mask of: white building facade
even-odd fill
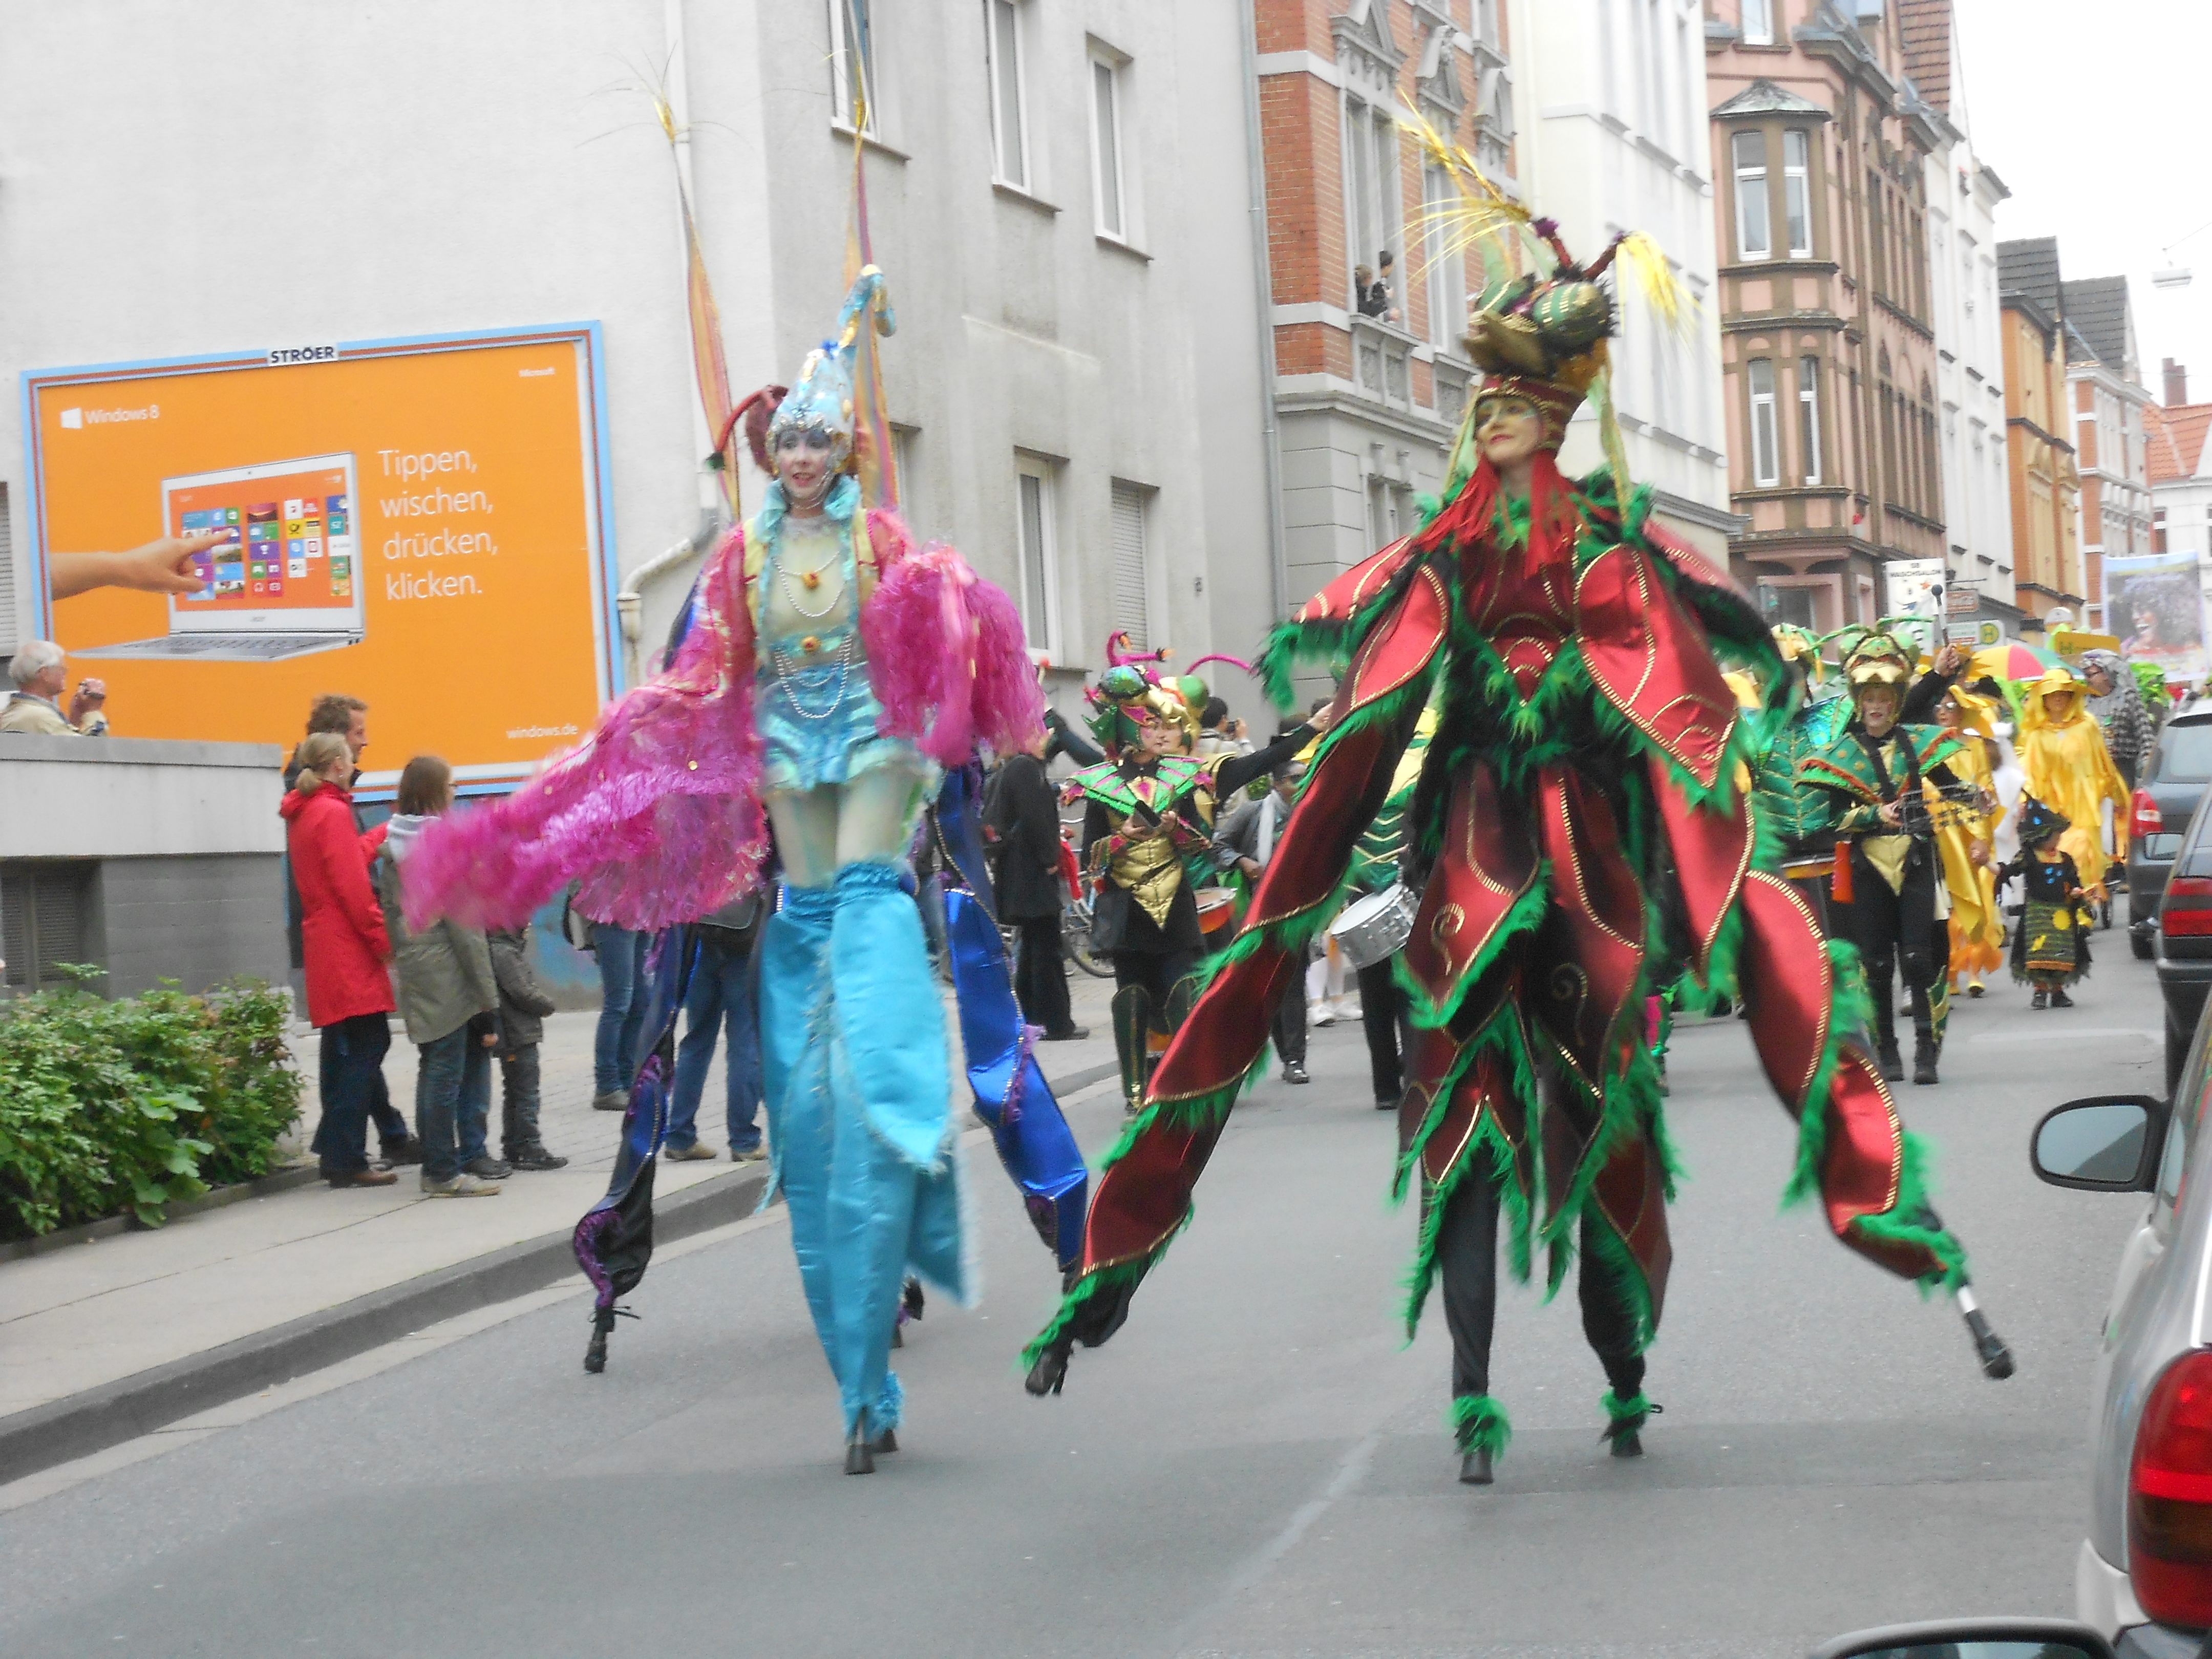
[[[1634,480],[1655,489],[1655,512],[1674,529],[1725,564],[1728,537],[1749,525],[1729,508],[1715,279],[1717,260],[1703,10],[1697,0],[1515,0],[1511,7],[1523,200],[1559,223],[1565,245],[1579,258],[1594,258],[1617,234],[1642,230],[1658,242],[1697,306],[1680,335],[1658,324],[1625,282],[1619,284],[1621,315],[1611,349],[1618,413]],[[1575,422],[1561,461],[1572,472],[1600,465],[1595,420],[1585,408]]]
[[[594,319],[605,338],[613,550],[625,580],[700,532],[706,438],[691,363],[675,169],[642,83],[663,80],[677,113],[735,392],[793,377],[842,298],[857,82],[870,107],[863,146],[874,240],[900,322],[882,355],[915,532],[951,541],[1022,602],[1033,642],[1055,665],[1062,705],[1114,627],[1185,655],[1248,647],[1281,608],[1250,196],[1249,17],[1170,0],[979,0],[938,8],[861,0],[496,0],[438,10],[434,33],[391,15],[243,0],[186,10],[24,10],[1,64],[0,376],[33,368]],[[0,405],[0,656],[30,629],[24,447],[16,398]],[[252,121],[210,114],[208,89],[234,79],[240,39],[266,61],[313,68],[259,87]],[[643,639],[659,640],[696,562],[674,558],[644,592]],[[408,753],[406,732],[379,730],[385,752]],[[467,697],[466,662],[439,670]],[[764,482],[744,470],[749,507]]]

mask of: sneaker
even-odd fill
[[[2073,1000],[2063,988],[2054,988],[2051,994],[2051,1006],[2054,1008],[2069,1008],[2075,1006]]]
[[[402,1141],[385,1144],[380,1149],[380,1162],[393,1167],[421,1164],[423,1160],[423,1148],[418,1138],[410,1135]]]
[[[730,1149],[729,1157],[733,1163],[750,1163],[763,1161],[769,1156],[764,1144],[757,1142],[748,1146],[733,1146]]]
[[[421,1189],[427,1196],[434,1198],[453,1198],[496,1195],[502,1190],[496,1182],[484,1180],[464,1170],[449,1179],[441,1182],[434,1180],[426,1175],[421,1177]]]
[[[1298,1061],[1286,1062],[1283,1069],[1283,1080],[1288,1085],[1306,1085],[1310,1080],[1305,1066]]]
[[[552,1154],[542,1143],[534,1142],[507,1153],[506,1161],[514,1170],[528,1172],[548,1171],[566,1167],[569,1159]]]
[[[355,1170],[325,1172],[324,1178],[332,1188],[376,1188],[394,1185],[398,1177],[390,1170],[369,1168]]]
[[[1310,1027],[1318,1028],[1332,1026],[1336,1021],[1337,1015],[1334,1008],[1326,1002],[1316,1004],[1310,1019]]]
[[[592,1102],[592,1109],[596,1111],[626,1112],[630,1103],[628,1091],[602,1091],[595,1094]]]
[[[2047,990],[2039,988],[2033,992],[2031,1002],[2032,1010],[2045,1010],[2049,1005],[2049,994]]]
[[[498,1181],[506,1179],[513,1171],[509,1164],[486,1153],[462,1166],[465,1173],[487,1181]]]
[[[713,1161],[717,1156],[715,1149],[703,1143],[696,1142],[689,1146],[679,1148],[672,1146],[664,1147],[661,1156],[665,1161]]]
[[[1085,1040],[1091,1036],[1088,1028],[1070,1025],[1067,1029],[1058,1031],[1047,1031],[1042,1040],[1047,1042],[1067,1042]]]

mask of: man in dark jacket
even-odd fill
[[[995,882],[1000,918],[1019,928],[1013,986],[1025,1021],[1043,1028],[1046,1041],[1080,1040],[1089,1032],[1073,1024],[1060,940],[1064,884],[1060,871],[1061,842],[1055,793],[1046,775],[1044,757],[1050,738],[1041,736],[1030,751],[1012,756],[1003,764],[992,796],[987,822],[1003,849]]]

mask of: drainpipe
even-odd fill
[[[1288,615],[1289,604],[1277,405],[1277,382],[1263,142],[1258,85],[1255,0],[1234,0],[1240,15],[1240,44],[1248,143],[1249,210],[1253,241],[1262,404],[1261,433],[1266,487],[1272,620],[1279,621]]]
[[[697,527],[690,538],[676,544],[626,575],[617,593],[617,611],[623,640],[627,685],[635,686],[641,682],[640,652],[642,622],[643,589],[689,560],[708,550],[722,530],[721,514],[712,507],[702,507]]]

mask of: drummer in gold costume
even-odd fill
[[[1197,961],[1204,944],[1189,869],[1211,867],[1215,803],[1293,758],[1330,720],[1326,712],[1252,755],[1224,754],[1201,760],[1190,755],[1199,731],[1198,713],[1175,683],[1155,677],[1136,662],[1121,662],[1108,670],[1093,696],[1098,711],[1091,724],[1107,757],[1072,775],[1063,787],[1064,799],[1087,801],[1079,856],[1095,887],[1091,946],[1113,962],[1117,986],[1112,1014],[1126,1103],[1133,1111],[1142,1100],[1152,1033],[1170,1034],[1192,990],[1177,990]]]
[[[1996,805],[1994,780],[1996,744],[1992,720],[1994,706],[1989,700],[1960,686],[1948,690],[1936,706],[1936,724],[1968,738],[1947,763],[1951,773],[1974,794],[1972,801],[1947,799],[1931,781],[1924,785],[1950,907],[1948,967],[1954,987],[1962,985],[1970,997],[1984,994],[1984,977],[2002,963],[2005,930],[1995,898],[1994,833],[2003,812]]]

